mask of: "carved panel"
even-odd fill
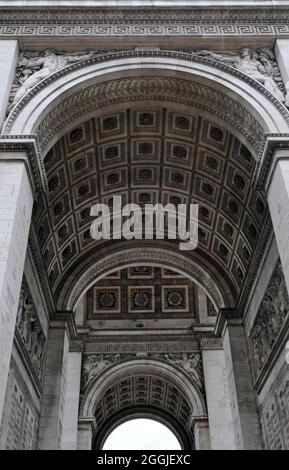
[[[85,355],[82,366],[81,387],[82,393],[86,390],[94,380],[97,377],[105,370],[111,366],[119,362],[124,362],[130,360],[141,359],[146,358],[168,363],[174,366],[190,377],[193,382],[198,386],[200,390],[204,391],[204,382],[202,360],[200,352],[189,352],[175,353],[171,352],[164,353],[140,352],[138,353],[134,353],[98,354]]]
[[[282,263],[278,262],[258,312],[250,334],[250,342],[251,356],[254,368],[255,376],[257,377],[265,364],[273,347],[278,340],[279,335],[285,322],[288,317],[289,307],[289,299],[281,264]]]
[[[18,309],[16,327],[18,333],[20,338],[20,341],[29,358],[32,367],[39,380],[42,380],[42,375],[45,352],[46,339],[41,326],[34,303],[33,302],[28,285],[25,279],[23,279]]]
[[[88,320],[93,320],[103,318],[160,318],[164,315],[167,317],[190,317],[196,320],[198,313],[196,288],[193,282],[170,270],[165,270],[148,266],[138,266],[119,271],[113,276],[110,275],[103,278],[93,287],[87,292],[87,316]]]
[[[264,441],[267,449],[274,450],[279,450],[284,449],[289,450],[289,369],[288,366],[277,379],[274,387],[262,406],[260,412]]]
[[[31,450],[35,448],[38,423],[38,416],[30,400],[30,398],[21,378],[16,372],[13,366],[10,369],[7,387],[3,417],[0,430],[0,448],[7,450]]]

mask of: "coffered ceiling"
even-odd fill
[[[94,241],[90,234],[90,207],[98,202],[112,204],[112,196],[121,194],[123,203],[134,202],[139,204],[150,203],[198,203],[200,217],[198,253],[204,256],[222,273],[226,273],[231,282],[235,295],[240,291],[245,278],[267,214],[266,203],[262,195],[252,188],[252,178],[255,166],[255,161],[249,151],[237,138],[217,124],[197,114],[188,115],[162,106],[152,108],[147,102],[147,106],[128,108],[124,105],[118,105],[115,111],[90,120],[78,126],[62,137],[49,152],[44,160],[48,179],[49,192],[40,196],[34,210],[34,223],[52,291],[57,292],[66,275],[70,274],[80,261],[87,260],[87,266],[98,251],[120,241]],[[195,256],[192,251],[188,256]]]

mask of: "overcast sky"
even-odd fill
[[[116,428],[108,437],[103,447],[103,450],[180,450],[181,448],[177,439],[171,431],[165,426],[153,420],[145,419],[134,419],[124,423]]]

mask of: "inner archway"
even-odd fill
[[[146,417],[142,418],[134,418],[131,419],[120,424],[112,430],[106,439],[102,448],[102,450],[181,450],[181,446],[176,436],[166,425],[151,418]]]

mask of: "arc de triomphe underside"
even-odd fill
[[[289,26],[289,0],[224,0],[6,1],[0,0],[0,421],[0,449],[63,449],[100,450],[113,428],[135,417],[150,418],[166,425],[175,434],[183,450],[256,449],[289,449]],[[169,205],[172,211],[191,204],[198,205],[197,242],[195,249],[180,249],[180,233],[174,239],[166,229],[162,239],[156,226],[147,237],[143,229],[136,236],[94,237],[92,227],[99,213],[93,209],[97,203],[112,211],[116,197],[132,210]],[[107,227],[114,227],[110,218]]]

